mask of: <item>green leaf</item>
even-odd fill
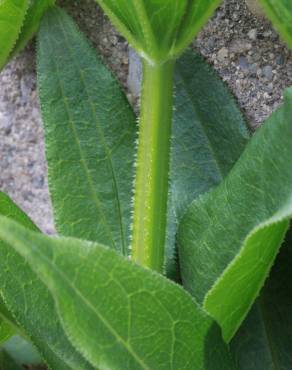
[[[188,0],[184,16],[181,21],[181,23],[176,36],[176,39],[171,52],[172,57],[175,57],[183,52],[184,50],[191,42],[212,15],[215,10],[220,4],[223,1],[219,0]]]
[[[14,318],[13,317],[9,311],[4,303],[3,299],[2,298],[0,294],[0,319],[7,322],[10,326],[15,327],[16,332],[17,330],[17,325]],[[0,194],[0,200],[1,198],[1,192]],[[1,212],[0,214],[2,214]]]
[[[5,342],[14,334],[14,330],[13,329],[6,321],[2,320],[1,315],[0,316],[0,346]]]
[[[183,220],[179,236],[181,269],[185,287],[197,298],[222,327],[224,338],[229,341],[238,328],[262,287],[272,265],[287,229],[292,210],[292,197],[291,144],[292,126],[290,120],[292,108],[292,88],[286,91],[285,103],[259,130],[249,143],[245,151],[225,181],[217,188],[193,203]]]
[[[55,0],[31,0],[29,8],[21,30],[21,32],[12,53],[14,55],[23,49],[30,40],[31,40],[38,30],[42,17],[49,8],[55,4]]]
[[[97,0],[97,2],[102,7],[118,30],[125,36],[132,45],[142,56],[152,63],[156,63],[177,57],[185,49],[220,3],[220,0],[120,0],[116,1],[110,0]]]
[[[30,0],[2,0],[0,3],[0,71],[4,66],[8,59],[9,55],[13,48],[19,35],[21,28],[25,18],[26,12],[30,2]]]
[[[93,243],[70,238],[50,238],[30,231],[3,216],[0,220],[0,236],[26,260],[48,287],[54,296],[63,325],[71,341],[94,366],[103,369],[120,369],[122,364],[123,369],[158,369],[209,369],[232,369],[228,350],[222,339],[219,327],[211,320],[182,288],[158,274],[134,264],[110,249]]]
[[[234,99],[220,78],[208,64],[196,53],[189,49],[176,63],[174,123],[172,137],[172,155],[170,179],[170,194],[167,253],[167,271],[172,277],[174,266],[174,246],[178,225],[191,202],[200,195],[206,192],[216,185],[218,185],[229,172],[243,151],[249,139],[249,135],[242,115]]]
[[[276,28],[280,33],[284,39],[288,44],[291,49],[292,47],[292,2],[289,0],[260,0],[261,3],[266,12],[267,15],[270,19]]]
[[[46,136],[46,150],[48,165],[50,190],[54,208],[56,225],[60,234],[100,242],[108,245],[123,254],[127,254],[129,245],[131,209],[132,185],[134,174],[134,156],[136,131],[135,117],[121,89],[107,68],[103,65],[85,39],[77,29],[73,22],[62,10],[56,8],[49,11],[44,18],[39,35],[38,50],[38,81],[41,104]]]
[[[8,309],[12,313],[16,320],[37,347],[52,369],[56,370],[77,369],[91,369],[91,366],[87,364],[83,358],[77,353],[68,340],[58,320],[53,299],[45,285],[40,281],[28,265],[4,242],[0,241],[0,294],[3,298]],[[0,192],[0,214],[8,217],[18,222],[30,230],[38,231],[36,227],[28,217],[4,194]]]
[[[23,370],[23,368],[17,364],[14,360],[4,349],[0,349],[0,369],[3,370]]]
[[[290,229],[288,237],[278,256],[270,277],[267,282],[261,294],[253,308],[237,334],[231,342],[231,348],[239,368],[242,370],[253,370],[264,369],[268,370],[281,369],[288,369],[292,368],[291,344],[292,338],[291,328],[292,324],[292,319],[291,315],[292,309],[292,274],[291,270],[292,258],[292,233]]]

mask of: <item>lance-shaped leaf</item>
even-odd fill
[[[266,12],[267,15],[270,19],[274,25],[277,30],[279,31],[283,38],[288,44],[292,49],[292,2],[289,0],[260,0],[261,3]]]
[[[18,37],[25,18],[26,12],[30,2],[29,0],[2,0],[0,3],[0,70],[2,69],[7,61],[8,57],[14,46]]]
[[[152,62],[160,62],[171,58],[175,58],[185,49],[219,4],[221,0],[134,0],[96,0],[105,11],[119,31],[123,34],[137,51],[145,58]]]
[[[292,175],[290,158],[292,154],[291,140],[292,130],[291,120],[292,104],[292,89],[286,91],[285,103],[259,130],[249,143],[245,151],[225,181],[217,188],[192,204],[182,222],[179,239],[180,246],[181,269],[185,287],[202,303],[205,308],[222,326],[224,336],[227,341],[231,339],[260,291],[272,265],[287,229],[292,210]]]
[[[290,369],[292,365],[291,345],[292,337],[291,326],[292,328],[292,319],[291,315],[292,307],[292,275],[291,271],[292,257],[292,231],[290,230],[274,266],[270,276],[256,303],[245,321],[239,331],[231,342],[231,347],[238,366],[241,370],[252,370],[265,369],[269,370],[280,369]]]
[[[31,40],[38,30],[42,17],[47,10],[55,4],[55,0],[31,0],[30,5],[22,27],[21,32],[18,38],[15,46],[13,50],[12,55],[16,54],[20,51],[26,46],[27,42]]]
[[[95,367],[103,369],[118,369],[122,366],[124,370],[145,369],[167,370],[172,369],[209,369],[233,369],[228,350],[222,339],[218,325],[208,317],[188,294],[179,286],[171,282],[162,276],[132,263],[109,248],[93,243],[70,238],[50,238],[27,230],[10,220],[2,217],[0,224],[0,236],[25,259],[49,288],[54,296],[63,325],[71,341]]]
[[[167,250],[168,257],[166,269],[170,275],[174,267],[174,245],[178,224],[192,201],[200,195],[206,192],[216,185],[218,185],[229,172],[245,148],[249,138],[247,127],[240,111],[234,99],[223,82],[210,66],[195,51],[189,50],[176,62],[175,79],[175,103],[172,142],[170,184],[170,195]]]
[[[91,366],[77,353],[68,340],[61,326],[56,313],[54,301],[47,288],[38,278],[28,265],[6,244],[0,239],[0,294],[3,298],[7,307],[21,327],[37,347],[44,358],[51,368],[55,370],[80,369],[90,370]],[[18,222],[30,230],[38,231],[36,227],[30,219],[4,194],[0,192],[0,214],[8,217]],[[10,319],[9,313],[5,314],[5,307],[0,307],[1,313]]]
[[[131,200],[132,196],[131,187],[134,175],[134,156],[136,131],[135,117],[121,89],[109,71],[97,57],[95,52],[78,30],[69,16],[58,8],[48,11],[42,23],[38,43],[38,84],[46,137],[46,152],[48,164],[49,182],[54,209],[56,226],[59,234],[100,242],[108,245],[125,255],[129,244]]]

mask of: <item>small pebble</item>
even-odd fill
[[[251,29],[248,33],[249,40],[250,39],[254,41],[257,39],[257,29]]]
[[[224,47],[220,49],[217,56],[218,56],[218,58],[222,63],[226,58],[227,60],[227,58],[229,54],[229,50],[225,47]]]

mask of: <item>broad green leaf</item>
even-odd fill
[[[27,42],[31,40],[38,30],[42,17],[49,8],[55,4],[55,0],[31,0],[27,15],[24,21],[22,29],[13,51],[13,55],[17,54],[20,51],[24,48]]]
[[[227,347],[223,342],[219,328],[183,289],[160,275],[134,264],[110,249],[93,243],[70,238],[50,238],[27,230],[10,220],[2,217],[0,221],[0,236],[26,260],[49,288],[54,296],[63,325],[71,341],[94,366],[103,369],[153,369],[157,370],[182,369],[213,369],[233,369]]]
[[[229,341],[235,333],[261,289],[275,258],[288,226],[292,211],[292,198],[291,143],[292,127],[290,119],[292,108],[292,89],[288,89],[285,96],[285,103],[258,131],[249,143],[240,159],[227,178],[219,187],[192,203],[182,222],[179,236],[181,268],[184,285],[216,320],[222,326],[224,338]]]
[[[192,200],[219,184],[232,168],[246,146],[249,136],[243,117],[234,99],[220,78],[198,54],[189,49],[177,62],[175,84],[175,102],[171,160],[169,217],[168,232],[168,242],[167,247],[168,251],[167,270],[170,274],[174,267],[174,245],[178,224]]]
[[[82,369],[91,369],[91,366],[77,353],[68,340],[61,326],[56,313],[54,301],[47,288],[37,277],[28,265],[4,242],[0,241],[0,294],[3,298],[8,309],[12,313],[16,320],[37,347],[50,366],[53,370]],[[28,217],[4,194],[0,192],[0,214],[8,217],[18,222],[30,230],[38,231],[36,227]]]
[[[112,0],[96,0],[108,15],[113,23],[139,53],[143,57],[152,63],[164,61],[168,59],[175,58],[185,49],[220,3],[220,0],[120,0],[116,1]]]
[[[279,369],[284,370],[288,370],[292,368],[291,342],[292,340],[292,319],[291,315],[292,309],[292,275],[291,271],[292,257],[292,233],[290,229],[289,236],[281,250],[271,274],[261,294],[253,308],[237,334],[231,343],[231,348],[237,363],[240,370],[256,370],[260,369],[271,370]]]
[[[38,84],[46,137],[46,150],[48,166],[50,190],[54,208],[56,225],[60,234],[104,243],[123,254],[127,254],[128,250],[130,229],[131,191],[134,174],[134,156],[136,132],[135,117],[125,97],[115,79],[97,57],[95,52],[78,30],[71,19],[61,10],[56,8],[48,11],[42,23],[38,43]]]
[[[26,12],[30,2],[30,0],[1,0],[0,5],[0,70],[3,68],[8,59],[9,55],[13,48],[19,35],[21,28],[25,18]]]
[[[267,15],[273,23],[275,27],[280,33],[284,39],[288,44],[291,49],[292,47],[292,4],[291,0],[260,0],[261,3],[266,12]]]

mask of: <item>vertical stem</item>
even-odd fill
[[[174,61],[169,61],[160,65],[151,65],[144,61],[143,68],[143,80],[140,123],[139,126],[139,134],[135,188],[132,245],[132,259],[136,262],[159,272],[163,272],[165,242],[166,238],[167,213],[168,191],[171,134],[173,103],[173,83]]]

